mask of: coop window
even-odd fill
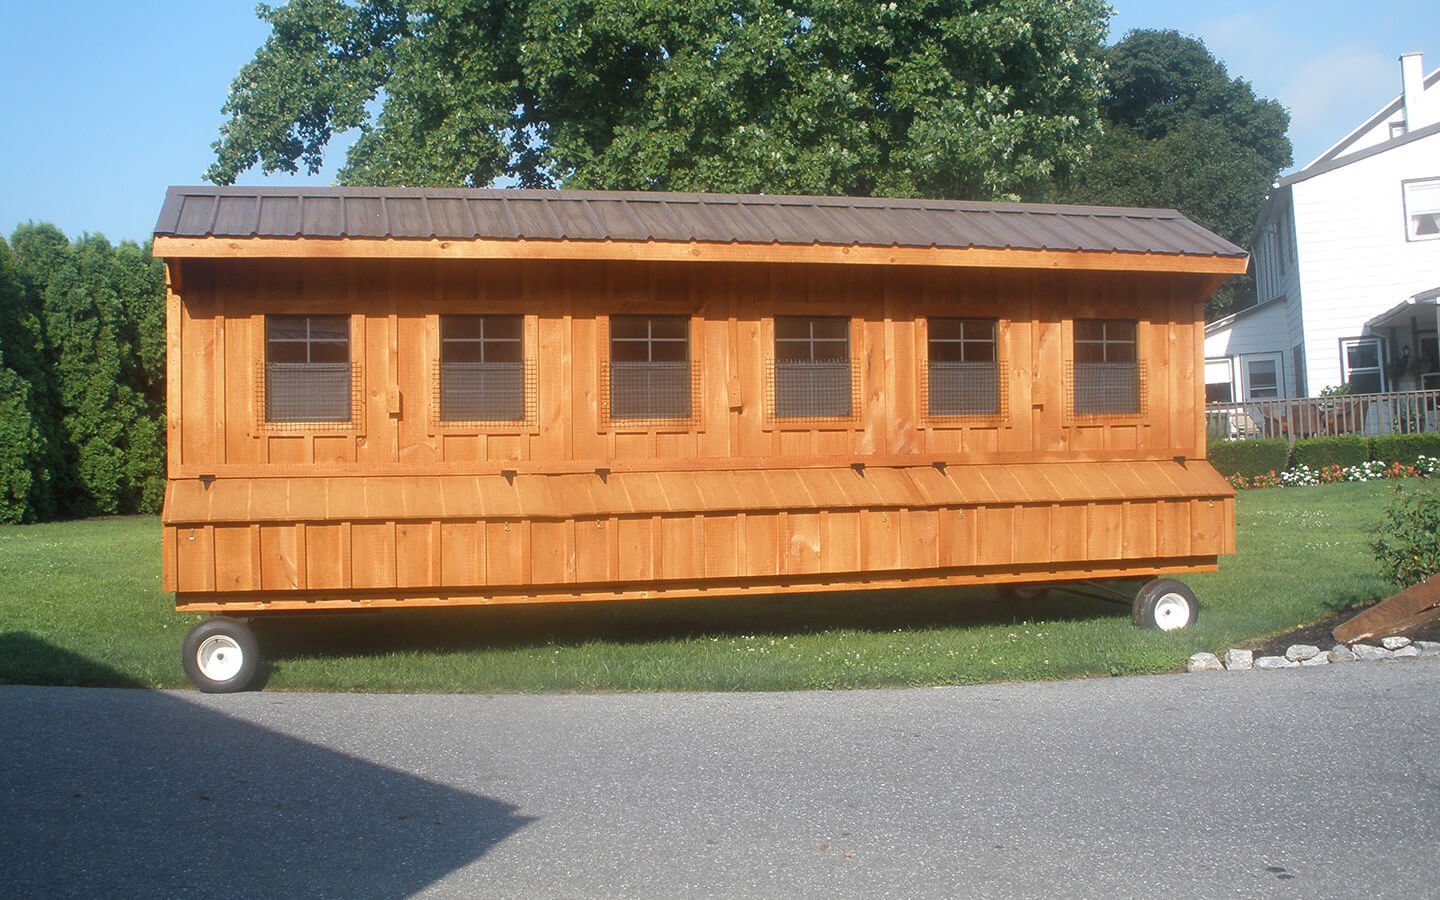
[[[527,397],[522,315],[447,315],[440,317],[439,415],[441,422],[517,422],[526,419]]]
[[[996,319],[954,318],[932,318],[927,321],[928,339],[928,360],[926,384],[929,415],[934,417],[953,416],[983,417],[1000,415],[1001,409],[1001,389],[997,340],[998,324]]]
[[[343,315],[268,315],[266,319],[266,347],[264,377],[264,405],[266,421],[274,423],[349,423],[354,415],[353,389],[354,379],[350,356],[350,319]]]
[[[854,408],[849,319],[842,317],[778,317],[774,320],[775,350],[773,397],[775,416],[779,418],[850,418]]]
[[[670,421],[691,419],[693,406],[692,387],[692,366],[689,335],[690,319],[683,316],[614,316],[609,319],[610,349],[608,372],[608,418],[612,421]]]
[[[1093,320],[1075,320],[1074,327],[1074,357],[1072,377],[1072,407],[1075,415],[1135,415],[1141,412],[1142,378],[1137,349],[1137,322],[1130,320]]]
[[[1440,239],[1440,178],[1404,182],[1404,200],[1406,220],[1407,239],[1413,241]]]

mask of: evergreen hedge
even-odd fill
[[[1387,463],[1399,462],[1405,465],[1414,465],[1420,455],[1440,458],[1440,434],[1429,433],[1399,434],[1370,437],[1370,458]]]
[[[1207,454],[1210,462],[1219,473],[1228,477],[1237,474],[1249,479],[1259,475],[1283,471],[1286,467],[1290,452],[1289,442],[1281,437],[1251,440],[1223,441],[1210,444]]]
[[[17,228],[8,243],[0,238],[0,522],[34,521],[64,515],[151,513],[159,511],[165,484],[164,398],[164,271],[148,247],[126,242],[115,248],[102,236],[86,235],[72,242],[53,225],[28,223]]]
[[[1370,442],[1366,437],[1356,435],[1297,438],[1292,449],[1290,465],[1296,467],[1303,465],[1315,470],[1334,465],[1345,467],[1363,464],[1371,458]]]

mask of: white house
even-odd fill
[[[1209,325],[1205,344],[1207,396],[1238,400],[1308,396],[1347,382],[1358,393],[1440,386],[1440,349],[1437,345],[1437,300],[1440,296],[1440,68],[1424,76],[1420,53],[1401,55],[1403,93],[1312,162],[1278,181],[1263,205],[1251,243],[1259,305]]]

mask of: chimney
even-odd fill
[[[1409,52],[1400,55],[1403,91],[1403,105],[1407,132],[1413,132],[1440,120],[1440,96],[1427,96],[1424,86],[1424,73],[1421,52]]]

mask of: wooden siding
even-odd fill
[[[401,260],[170,260],[170,486],[165,507],[165,584],[182,608],[236,610],[553,600],[1102,577],[1205,570],[1233,548],[1233,491],[1203,460],[1203,300],[1216,283],[1213,275],[799,265]],[[520,312],[535,378],[534,418],[510,427],[440,423],[434,411],[439,315]],[[264,316],[296,312],[349,315],[359,413],[347,427],[277,428],[263,421]],[[638,313],[689,316],[698,387],[693,419],[669,424],[606,422],[599,402],[608,350],[606,316]],[[773,317],[819,313],[849,316],[857,405],[848,421],[775,419],[765,375],[773,360]],[[921,386],[930,316],[997,318],[1006,405],[997,417],[930,419]],[[1079,318],[1134,318],[1148,395],[1143,414],[1109,419],[1071,415],[1064,376],[1072,360],[1072,323]]]
[[[248,609],[446,602],[500,602],[599,595],[654,596],[793,586],[861,587],[878,580],[962,583],[969,581],[1037,581],[1098,576],[1098,572],[1140,574],[1213,568],[1217,555],[1233,551],[1232,497],[923,507],[692,513],[499,519],[483,518],[165,525],[168,588],[178,590],[180,607]]]
[[[183,384],[172,410],[171,478],[315,474],[392,474],[690,467],[726,467],[758,460],[777,465],[930,457],[966,463],[1204,457],[1200,302],[1211,282],[1191,276],[914,269],[838,270],[834,267],[549,263],[281,261],[183,261],[183,293],[171,367],[172,384]],[[439,314],[522,311],[527,317],[527,350],[536,365],[538,421],[533,428],[491,429],[438,426],[430,410]],[[265,314],[298,311],[352,316],[352,358],[361,388],[361,414],[351,428],[308,431],[266,428],[256,393]],[[603,316],[637,312],[690,315],[696,321],[694,348],[700,379],[698,419],[693,425],[630,427],[602,422],[598,395],[607,348]],[[860,407],[847,423],[776,420],[766,415],[773,316],[815,313],[850,315]],[[998,319],[1008,409],[1002,418],[928,422],[919,388],[926,316],[984,316]],[[1075,419],[1068,414],[1063,375],[1071,361],[1070,326],[1075,318],[1137,319],[1139,356],[1148,376],[1147,415],[1119,420]]]

